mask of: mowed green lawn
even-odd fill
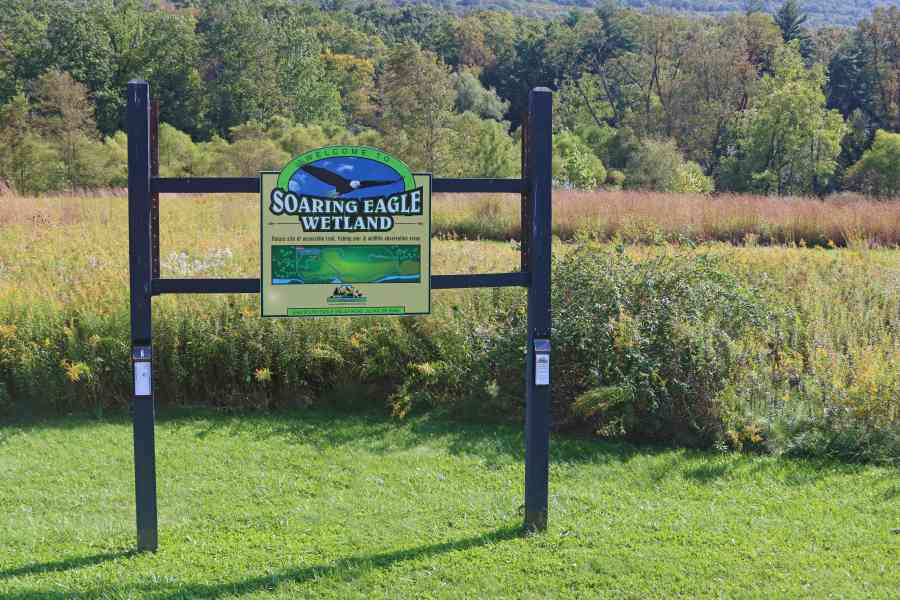
[[[157,431],[161,550],[154,554],[132,554],[134,534],[131,428],[126,418],[99,421],[71,418],[26,425],[0,426],[0,599],[136,598],[712,598],[897,598],[900,588],[900,524],[900,474],[896,469],[678,450],[643,448],[554,436],[552,447],[550,529],[543,535],[524,536],[520,531],[523,485],[522,436],[518,428],[502,425],[468,425],[421,417],[401,422],[372,417],[301,413],[260,416],[222,416],[192,413],[161,419]]]

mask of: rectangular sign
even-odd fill
[[[152,394],[151,387],[151,380],[152,376],[151,365],[150,361],[144,361],[140,362],[134,362],[134,396],[149,396]]]
[[[261,304],[263,317],[282,317],[426,314],[430,312],[431,175],[413,174],[399,161],[375,149],[356,147],[334,147],[310,151],[293,160],[281,173],[261,173]]]
[[[550,384],[550,349],[551,347],[549,339],[535,339],[533,343],[534,345],[534,352],[535,368],[534,373],[535,381],[535,385],[540,386],[546,386]]]
[[[535,354],[535,385],[545,386],[549,385],[550,371],[550,358],[549,354]]]

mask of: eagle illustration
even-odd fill
[[[334,187],[337,195],[341,195],[356,190],[373,187],[377,187],[394,183],[401,181],[400,179],[392,180],[351,180],[327,169],[308,164],[301,167],[302,170],[323,182]]]

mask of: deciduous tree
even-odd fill
[[[450,140],[449,130],[454,92],[451,82],[449,68],[439,60],[433,52],[420,48],[415,42],[406,42],[391,51],[386,58],[384,71],[378,82],[378,89],[382,112],[382,128],[388,135],[388,139],[395,138],[396,153],[410,162],[413,167],[440,174],[444,168],[448,157]]]
[[[456,95],[453,108],[459,113],[472,112],[483,118],[493,119],[498,121],[503,120],[505,114],[509,107],[509,103],[502,100],[493,89],[485,88],[474,73],[468,69],[451,75]]]
[[[67,185],[73,187],[85,187],[97,184],[102,178],[98,171],[103,167],[95,154],[100,152],[93,106],[88,97],[87,87],[73,79],[70,74],[55,69],[47,72],[36,81],[33,92],[35,102],[34,119],[35,128],[41,132],[42,136],[56,147],[63,165],[63,178]]]
[[[35,194],[47,191],[61,186],[62,163],[55,147],[41,138],[34,129],[28,101],[24,94],[19,93],[0,108],[0,179],[3,179],[21,194]]]
[[[900,192],[900,134],[879,130],[876,134],[872,147],[865,152],[860,160],[849,169],[847,175],[854,188],[876,197],[896,197]]]
[[[808,193],[819,191],[834,173],[841,140],[846,130],[844,120],[837,111],[827,109],[823,90],[826,80],[824,69],[820,65],[807,70],[797,48],[797,41],[776,52],[774,74],[764,76],[749,108],[738,117],[736,131],[736,150],[728,159],[725,179],[730,187],[777,194]]]
[[[445,172],[449,175],[463,177],[510,177],[517,176],[520,169],[520,149],[508,132],[505,124],[492,119],[483,119],[470,112],[452,118],[453,141],[450,165]]]

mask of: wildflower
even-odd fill
[[[431,377],[437,374],[437,370],[434,364],[435,363],[425,362],[413,365],[413,368],[421,374],[427,377]]]
[[[73,362],[65,358],[61,363],[61,365],[65,371],[70,382],[75,383],[79,382],[83,377],[88,378],[91,374],[91,370],[88,364],[80,361],[76,362]]]

